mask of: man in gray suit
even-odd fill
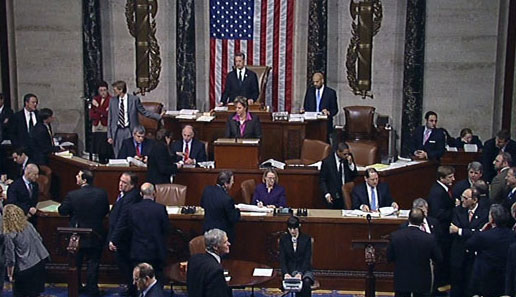
[[[494,168],[497,174],[493,179],[490,185],[489,193],[489,197],[492,203],[503,204],[509,192],[509,188],[506,182],[506,177],[509,169],[512,164],[512,158],[510,154],[506,152],[502,152],[498,154],[493,162]]]
[[[123,141],[123,140],[131,137],[131,132],[135,127],[139,125],[138,113],[140,113],[146,117],[154,119],[159,121],[164,113],[160,114],[154,113],[145,109],[142,104],[139,97],[133,95],[127,94],[127,87],[125,81],[117,81],[112,84],[115,96],[111,98],[109,106],[108,123],[108,128],[107,132],[108,142],[113,145],[114,151],[117,156]]]

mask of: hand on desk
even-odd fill
[[[329,116],[330,114],[330,113],[327,109],[324,109],[321,111],[324,115]]]
[[[117,247],[113,244],[114,243],[110,241],[109,244],[109,250],[114,252],[117,251]]]
[[[420,150],[416,150],[414,153],[415,159],[420,160],[424,160],[428,159],[427,153],[424,151]]]

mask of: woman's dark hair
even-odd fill
[[[300,222],[298,217],[294,216],[290,216],[287,221],[287,227],[290,228],[299,228],[300,226]]]

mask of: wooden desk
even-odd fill
[[[225,138],[216,140],[214,143],[215,166],[218,168],[224,168],[253,169],[258,168],[260,163],[260,139],[229,139]]]
[[[60,184],[59,196],[54,199],[61,202],[69,191],[77,189],[75,176],[80,169],[91,169],[95,174],[94,185],[106,189],[111,204],[115,201],[118,194],[118,181],[121,174],[126,171],[134,171],[139,177],[140,184],[146,179],[146,168],[132,167],[114,167],[101,165],[78,158],[68,159],[51,155],[50,166]],[[413,200],[419,197],[426,197],[435,179],[437,163],[429,162],[422,162],[415,165],[380,172],[380,177],[383,182],[389,183],[392,195],[398,204],[405,209],[410,208]],[[292,169],[278,170],[281,185],[286,188],[287,202],[289,206],[296,208],[327,208],[320,193],[319,180],[319,171],[314,168],[303,168],[301,169]],[[186,205],[199,205],[202,192],[206,186],[215,184],[218,175],[222,169],[181,168],[173,182],[188,186],[187,192]],[[237,203],[243,201],[240,188],[240,183],[247,179],[253,179],[258,183],[262,182],[263,171],[259,169],[233,169],[235,182],[230,193]],[[358,184],[365,181],[360,175],[355,180]]]
[[[323,289],[333,289],[364,290],[364,278],[367,269],[364,259],[363,251],[352,249],[352,240],[366,240],[368,226],[365,218],[342,218],[340,210],[315,210],[309,209],[307,217],[301,217],[302,231],[314,237],[313,256],[313,265],[316,276],[320,282]],[[236,241],[231,244],[231,259],[250,261],[262,263],[274,268],[279,269],[278,244],[278,239],[282,232],[286,231],[286,223],[287,217],[263,216],[257,217],[243,214],[241,221],[236,226]],[[55,213],[42,213],[38,219],[38,229],[43,238],[44,243],[51,255],[51,261],[47,265],[47,278],[49,282],[62,280],[66,276],[67,270],[67,258],[65,252],[59,253],[56,228],[60,226],[68,226],[70,218],[60,217]],[[190,239],[202,233],[203,215],[169,215],[171,224],[182,231],[183,237],[171,236],[167,247],[175,252],[169,256],[168,264],[187,260],[188,255],[183,252],[188,250],[187,244]],[[114,259],[113,254],[105,249],[102,258],[100,268],[100,283],[121,281]],[[373,219],[371,229],[372,239],[378,239],[396,230],[406,219]],[[392,291],[392,276],[393,266],[384,262],[376,265],[378,291]],[[276,288],[280,286],[280,279],[278,276],[274,281],[268,282],[263,286]]]
[[[315,139],[327,142],[327,119],[308,121],[301,123],[296,123],[285,121],[272,121],[271,113],[265,112],[253,112],[253,115],[259,116],[262,128],[262,161],[271,158],[278,160],[295,159],[300,158],[302,143],[304,139]],[[215,112],[216,118],[210,122],[198,122],[194,120],[179,120],[169,116],[164,116],[164,126],[167,130],[172,131],[175,138],[178,139],[181,137],[181,127],[188,124],[193,126],[196,132],[195,137],[200,140],[207,141],[209,144],[208,158],[213,160],[213,148],[212,144],[214,140],[224,137],[227,119],[233,113],[225,112]]]
[[[466,179],[468,175],[467,172],[467,167],[470,162],[477,161],[481,162],[482,152],[463,152],[465,151],[453,152],[447,151],[441,158],[441,165],[451,166],[455,167],[455,177],[457,181],[461,180]]]

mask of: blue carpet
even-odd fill
[[[365,296],[363,292],[332,290],[317,290],[312,293],[312,296],[317,297],[358,297]],[[66,284],[47,284],[46,289],[42,296],[55,297],[66,297],[68,296]],[[281,296],[282,292],[278,289],[261,288],[254,290],[254,297],[274,297]],[[118,292],[122,291],[118,285],[101,285],[101,289],[104,293],[103,297],[111,297],[120,296]],[[233,290],[233,297],[242,297],[251,296],[251,289],[240,289],[238,290]],[[186,288],[178,286],[180,287],[174,287],[175,297],[187,297]],[[13,296],[10,283],[5,283],[3,295],[5,297],[11,297]],[[394,296],[392,293],[381,293],[377,292],[378,297]],[[166,285],[166,296],[170,296],[170,287]],[[82,294],[79,296],[87,296]]]

